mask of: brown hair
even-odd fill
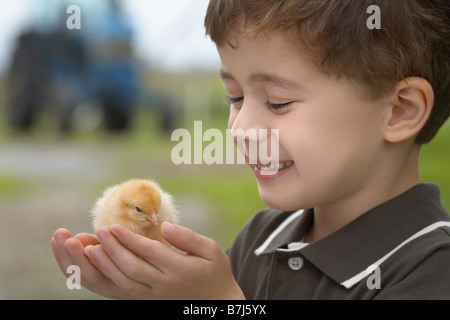
[[[250,26],[258,32],[284,31],[315,60],[322,71],[354,80],[364,88],[367,96],[373,100],[390,92],[399,81],[414,76],[421,77],[429,81],[434,90],[435,102],[429,119],[416,138],[417,143],[426,143],[431,141],[450,114],[450,0],[210,0],[205,20],[206,32],[218,46],[228,42],[246,26]],[[377,5],[381,12],[381,29],[370,29],[365,25],[370,16],[366,11],[370,5]]]

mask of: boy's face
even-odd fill
[[[279,129],[279,162],[283,168],[273,175],[261,175],[260,166],[249,164],[255,173],[261,198],[270,207],[282,210],[295,210],[303,208],[310,208],[350,199],[358,193],[364,192],[371,188],[376,187],[377,169],[383,161],[380,149],[385,144],[382,136],[386,113],[381,101],[369,102],[362,98],[354,85],[347,80],[325,75],[280,33],[254,36],[249,31],[236,40],[237,49],[228,44],[218,47],[222,63],[221,74],[225,88],[232,102],[230,107],[229,128],[246,130],[251,129]]]

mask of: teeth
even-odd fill
[[[266,170],[269,171],[276,170],[280,170],[290,166],[293,164],[293,161],[286,161],[288,162],[283,162],[275,164],[266,164],[268,165],[259,164],[257,165],[258,169],[262,170],[262,171]]]

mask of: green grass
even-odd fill
[[[13,198],[25,196],[32,192],[32,187],[29,182],[25,180],[8,174],[4,174],[0,173],[0,198]]]
[[[421,175],[422,182],[435,182],[441,187],[441,201],[448,212],[450,212],[450,122],[447,123],[441,130],[435,138],[430,144],[423,146],[420,161],[419,168]]]

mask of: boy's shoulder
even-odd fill
[[[433,183],[420,183],[402,194],[370,210],[344,227],[338,233],[350,232],[354,228],[358,229],[360,225],[372,225],[379,235],[386,233],[396,234],[394,242],[408,235],[427,233],[429,228],[441,227],[445,230],[450,230],[447,225],[450,220],[450,216],[440,202],[440,187]],[[261,246],[264,242],[275,241],[279,235],[289,233],[293,241],[299,241],[298,237],[302,237],[314,221],[314,209],[309,209],[294,211],[284,211],[268,208],[258,211],[244,226],[238,235],[252,242],[259,242]],[[291,232],[293,228],[295,232]]]
[[[450,276],[447,274],[450,267],[450,224],[441,223],[439,227],[418,237],[400,249],[393,259],[387,260],[384,266],[380,266],[381,280],[380,278],[381,289],[376,297],[378,299],[450,299]]]
[[[291,212],[283,212],[271,209],[262,210],[247,222],[237,237],[229,252],[235,274],[250,288],[261,284],[247,284],[252,274],[271,274],[271,263],[284,256],[302,257],[305,262],[302,273],[306,275],[306,261],[317,279],[301,279],[326,285],[326,295],[321,297],[334,299],[349,298],[358,299],[389,298],[450,298],[450,279],[446,272],[450,266],[450,217],[440,202],[440,190],[436,184],[419,184],[397,197],[372,209],[339,230],[313,243],[300,247],[294,245],[302,240],[304,234],[314,220],[313,209]],[[381,290],[369,290],[365,282],[370,274],[368,270],[375,265],[380,272]],[[316,295],[318,291],[304,293],[292,288],[289,297],[294,293],[305,300],[311,295]],[[286,277],[285,288],[295,284],[295,279]],[[339,292],[335,297],[332,292]],[[283,269],[278,267],[278,273]]]

